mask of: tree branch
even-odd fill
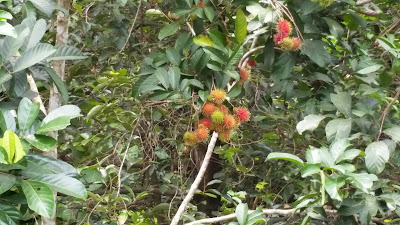
[[[207,151],[204,158],[200,169],[192,185],[191,186],[189,191],[179,207],[177,212],[171,222],[170,225],[177,225],[181,217],[185,211],[187,206],[193,197],[195,192],[204,176],[205,173],[209,163],[216,143],[218,137],[218,133],[214,132],[213,133],[213,134],[209,144],[208,147]]]
[[[130,28],[128,36],[123,46],[119,52],[122,52],[124,50],[128,43],[134,28],[136,23],[137,18],[141,8],[142,1],[140,0],[139,3],[139,7],[138,5],[137,11],[135,15],[134,19]]]
[[[259,50],[264,48],[264,46],[259,46],[251,49],[246,53],[245,53],[239,62],[238,66],[240,67],[238,68],[242,68],[244,65],[242,65],[247,58],[253,53]]]
[[[380,117],[379,120],[381,122],[380,129],[378,137],[378,140],[380,137],[382,132],[383,126],[384,121],[387,115],[390,111],[393,105],[398,99],[400,95],[400,88],[398,88],[396,93],[392,100],[386,107]]]
[[[380,12],[369,9],[364,10],[360,11],[360,13],[365,15],[368,16],[374,16],[374,17],[380,14],[378,13]]]

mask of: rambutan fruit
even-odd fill
[[[196,144],[197,142],[197,138],[195,133],[193,132],[186,132],[184,135],[183,140],[184,138],[185,145],[190,146],[192,146]]]
[[[247,63],[247,65],[251,67],[255,66],[255,61],[253,60],[248,60]]]
[[[212,125],[212,123],[211,119],[207,118],[202,118],[204,119],[199,120],[197,124],[197,128],[198,127],[201,125],[208,129],[210,129]]]
[[[202,1],[201,0],[198,4],[198,6],[203,8],[204,6],[205,8],[205,3]]]
[[[214,102],[215,103],[219,105],[223,103],[225,101],[226,97],[226,92],[222,89],[216,89],[212,90],[208,98],[209,100]]]
[[[287,35],[291,34],[292,30],[292,26],[290,22],[282,18],[281,17],[278,21],[277,26],[278,33],[281,33],[287,36]]]
[[[238,123],[238,122],[234,116],[229,114],[224,117],[224,121],[223,124],[224,128],[229,129],[235,129],[237,127]]]
[[[243,107],[237,107],[239,108],[234,108],[235,117],[241,122],[247,122],[250,118],[251,114],[248,109],[247,109]]]
[[[213,114],[216,109],[216,107],[213,103],[209,102],[208,102],[204,103],[204,104],[202,108],[202,112],[204,116],[209,117]]]
[[[214,131],[216,131],[218,133],[223,132],[221,131],[225,130],[223,123],[222,123],[218,125],[214,125],[213,127]]]
[[[212,121],[214,124],[219,125],[223,123],[224,121],[224,116],[223,112],[219,111],[221,110],[216,110],[211,116]]]
[[[223,130],[223,131],[218,133],[219,135],[219,139],[223,142],[228,142],[231,138],[231,130]]]
[[[287,50],[292,50],[294,44],[293,42],[293,38],[289,37],[287,37],[283,39],[279,44],[279,46],[281,49],[286,51]]]
[[[275,34],[274,38],[274,42],[277,47],[281,41],[286,37],[287,37],[287,35],[280,33],[276,33],[278,34]]]
[[[198,142],[201,142],[207,140],[207,139],[209,135],[209,130],[205,127],[201,125],[201,127],[199,127],[199,128],[195,130],[195,134]]]
[[[296,51],[300,49],[299,48],[301,47],[301,41],[298,37],[294,37],[296,38],[293,38],[293,43],[292,50]]]
[[[243,81],[244,82],[249,80],[251,76],[250,71],[244,68],[243,68],[241,69],[240,69],[239,73],[240,77],[240,81]]]
[[[226,105],[221,105],[217,107],[219,108],[218,109],[225,115],[229,113],[229,111],[228,107],[224,106]]]

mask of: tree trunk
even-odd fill
[[[58,11],[56,23],[56,45],[67,45],[68,35],[68,20],[67,15],[60,11]],[[54,83],[50,89],[50,96],[49,100],[48,113],[49,113],[61,106],[61,98],[57,88]],[[65,61],[53,61],[53,69],[62,80],[64,80],[65,74]],[[52,218],[42,218],[42,225],[56,225],[56,212]],[[63,7],[66,11],[70,11],[71,0],[58,0],[59,6]],[[44,155],[55,158],[57,158],[57,148],[54,149],[48,152],[44,152]],[[58,134],[57,132],[51,132],[50,135],[57,140]],[[58,193],[54,192],[55,200]],[[54,213],[56,210],[56,204],[55,206]]]

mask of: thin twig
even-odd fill
[[[130,28],[128,36],[123,46],[119,52],[122,52],[124,50],[128,43],[134,28],[138,15],[139,14],[142,2],[142,0],[139,1],[139,5],[138,7],[135,15],[134,20]]]
[[[191,23],[187,22],[186,23],[189,28],[189,29],[194,37],[195,35],[196,37],[196,34],[194,30],[190,24]]]
[[[181,217],[185,211],[187,206],[193,197],[195,192],[204,176],[205,173],[209,163],[216,143],[218,137],[218,133],[214,132],[213,133],[213,134],[209,144],[208,147],[207,151],[204,158],[200,169],[197,175],[186,196],[179,207],[177,212],[171,222],[170,225],[177,225]]]
[[[245,53],[239,62],[238,66],[240,67],[238,68],[242,68],[244,66],[242,65],[243,63],[246,59],[247,58],[253,53],[259,50],[264,48],[264,46],[259,46],[257,47],[256,47],[252,49],[251,49],[246,53]]]
[[[126,159],[128,151],[129,151],[130,145],[133,135],[133,134],[135,130],[133,129],[132,131],[129,139],[128,142],[123,158],[121,164],[118,174],[118,184],[117,197],[119,196],[121,187],[121,176],[122,170],[124,166],[124,163]]]
[[[380,129],[378,137],[378,140],[380,137],[382,132],[383,126],[384,121],[388,113],[390,112],[391,108],[393,105],[398,99],[400,95],[400,88],[398,88],[396,93],[394,97],[391,102],[387,105],[380,117],[379,120],[381,122]]]

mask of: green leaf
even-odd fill
[[[0,181],[1,179],[0,186],[0,195],[7,191],[12,187],[13,187],[16,182],[16,177],[14,175],[8,174],[0,174]],[[0,209],[1,211],[1,207]]]
[[[32,101],[27,98],[23,98],[20,103],[18,109],[18,117],[19,129],[23,131],[25,131],[30,128],[35,121],[38,115],[40,108],[40,107],[39,103],[32,103]]]
[[[240,87],[237,83],[229,92],[227,95],[229,97],[233,98],[237,96],[241,93],[242,89],[242,87]]]
[[[233,78],[234,79],[238,81],[239,79],[240,81],[240,76],[238,72],[234,70],[225,70],[224,73],[226,75]]]
[[[310,59],[318,65],[318,66],[323,67],[327,66],[331,61],[331,59],[330,55],[324,47],[325,43],[321,41],[317,40],[305,40],[302,44],[301,49],[302,53],[307,55]]]
[[[394,140],[396,142],[400,142],[400,126],[393,126],[393,127],[383,130],[383,134],[384,133]]]
[[[345,182],[345,177],[340,176],[338,177],[327,177],[325,183],[325,189],[326,191],[332,199],[338,200],[341,201],[343,200],[343,195],[341,191],[340,192],[340,188],[344,186]]]
[[[244,13],[241,9],[238,9],[236,13],[235,26],[235,32],[234,30],[235,36],[239,44],[242,44],[247,34],[247,19]]]
[[[52,14],[55,9],[58,8],[58,4],[50,0],[30,0],[37,9],[44,13],[49,17],[51,17]]]
[[[31,209],[40,215],[46,217],[46,218],[50,218],[53,216],[55,207],[55,201],[53,193],[51,189],[46,185],[42,183],[33,181],[23,181],[21,184],[22,189],[26,197],[29,208]]]
[[[0,225],[17,225],[11,217],[6,214],[6,213],[1,210],[0,211]]]
[[[368,74],[376,71],[380,69],[383,65],[377,64],[375,65],[373,65],[362,69],[357,71],[358,74]]]
[[[331,34],[338,38],[344,35],[345,33],[345,32],[342,26],[336,21],[328,17],[321,17],[324,19],[328,26]]]
[[[22,53],[17,62],[15,63],[14,68],[14,72],[17,72],[27,68],[34,65],[39,62],[45,59],[56,51],[52,45],[40,43],[34,47]]]
[[[288,52],[285,52],[280,56],[278,60],[274,65],[273,70],[271,75],[271,79],[274,81],[277,81],[289,78],[292,71],[293,71],[293,67],[294,67],[296,63],[296,59],[295,54],[292,54]]]
[[[169,82],[171,86],[171,88],[175,90],[179,88],[179,84],[181,76],[181,72],[179,68],[180,67],[170,67],[168,71]]]
[[[6,70],[0,70],[0,85],[1,85],[6,82],[10,80],[12,77],[12,75],[7,72],[4,71]]]
[[[332,160],[335,161],[339,158],[350,145],[349,141],[346,139],[338,139],[331,144],[330,149],[329,149],[332,156]]]
[[[169,48],[166,50],[166,54],[169,61],[174,65],[179,66],[181,62],[181,57],[179,51],[175,48]]]
[[[0,107],[0,127],[3,131],[4,133],[7,129],[8,130],[16,131],[16,123],[14,117],[9,110],[1,109]]]
[[[79,49],[73,46],[69,46],[63,45],[65,46],[55,46],[56,50],[55,52],[45,59],[48,60],[79,60],[87,58],[87,56],[83,55],[82,51]]]
[[[37,133],[46,133],[50,131],[55,131],[59,130],[64,129],[70,125],[70,118],[66,116],[61,116],[63,117],[58,117],[46,123],[42,123],[42,124],[36,132]]]
[[[170,88],[169,87],[169,79],[167,70],[162,67],[159,68],[158,67],[155,73],[157,77],[160,82],[164,87],[166,89]]]
[[[351,149],[346,151],[338,157],[335,162],[338,163],[342,161],[350,160],[350,161],[354,159],[356,157],[360,155],[361,151],[357,149]]]
[[[191,79],[190,82],[190,84],[201,89],[204,89],[204,85],[199,81],[195,79]]]
[[[304,166],[304,162],[298,157],[292,154],[287,153],[273,152],[268,155],[267,160],[276,159],[281,159],[296,163],[297,164],[303,166]]]
[[[377,176],[373,174],[363,173],[356,174],[352,173],[347,173],[344,175],[351,177],[351,182],[353,185],[361,190],[366,193],[369,193],[369,189],[371,189],[373,185],[373,182],[378,180],[378,178]]]
[[[3,61],[5,61],[9,60],[12,56],[16,55],[16,54],[21,47],[23,45],[26,38],[29,34],[30,31],[29,28],[25,28],[16,38],[9,36],[5,37],[2,47],[1,49],[0,47],[0,53],[3,58]]]
[[[47,123],[59,117],[67,117],[71,119],[81,116],[80,113],[80,108],[74,105],[64,105],[52,111],[43,119],[43,123]]]
[[[49,187],[53,190],[64,194],[67,195],[82,199],[86,199],[87,197],[87,192],[85,186],[78,180],[62,174],[47,174],[45,175],[38,176],[36,177],[32,177],[31,180],[43,183]]]
[[[67,163],[63,161],[56,159],[44,156],[42,155],[30,154],[26,156],[27,163],[27,167],[20,172],[24,175],[22,176],[33,177],[45,174],[63,174],[70,177],[75,176],[77,175],[77,171],[74,167]]]
[[[325,128],[327,140],[330,142],[336,139],[337,140],[338,139],[347,138],[349,135],[351,131],[352,120],[350,119],[334,119],[330,121],[329,121],[326,126]]]
[[[49,151],[53,149],[57,144],[57,140],[51,137],[43,135],[28,135],[23,138],[27,141],[32,145],[37,148],[43,151]]]
[[[0,35],[10,36],[14,38],[17,38],[18,35],[14,27],[8,23],[4,21],[0,21]]]
[[[0,212],[4,213],[10,218],[15,221],[18,221],[23,218],[22,217],[21,212],[15,207],[11,205],[5,204],[0,203]],[[6,225],[11,225],[16,224],[13,222],[11,223],[3,224]],[[1,222],[1,218],[0,220]]]
[[[214,22],[213,21],[215,17],[215,13],[214,8],[210,6],[206,6],[204,9],[204,12],[207,18],[210,22]]]
[[[268,39],[263,50],[264,62],[264,64],[268,70],[272,70],[273,67],[272,67],[275,60],[275,49],[274,42],[272,38],[271,38],[269,39]]]
[[[380,173],[384,170],[385,166],[385,165],[388,161],[390,156],[390,151],[387,146],[383,141],[379,141],[377,142],[373,142],[369,144],[365,150],[365,155],[366,153],[365,159],[365,163],[367,168],[369,172],[376,174]]]
[[[2,10],[0,10],[0,19],[11,20],[13,18],[12,14],[6,11]]]
[[[235,211],[236,217],[240,225],[246,225],[248,213],[248,208],[247,204],[241,203],[239,204],[238,204]]]
[[[301,175],[303,178],[320,172],[320,166],[322,166],[318,163],[319,164],[312,164],[308,163],[302,168],[301,173]]]
[[[312,115],[307,115],[304,119],[297,124],[296,128],[298,132],[300,135],[305,131],[312,131],[316,129],[321,121],[326,118],[326,116],[320,115],[316,115],[310,114]]]
[[[337,94],[330,94],[331,100],[338,110],[340,112],[348,118],[352,117],[351,116],[351,107],[352,101],[351,96],[349,93],[345,92],[340,92]]]
[[[15,163],[22,159],[25,154],[25,152],[23,149],[21,142],[19,138],[13,131],[9,130],[7,130],[3,135],[3,137],[0,142],[0,146],[4,148],[6,150],[8,158],[8,162],[11,163]]]
[[[33,47],[37,45],[43,37],[47,29],[47,24],[45,20],[43,19],[37,20],[32,30],[26,49],[32,48]]]
[[[46,72],[47,72],[55,84],[58,90],[61,95],[61,99],[64,104],[67,104],[69,100],[69,96],[68,91],[64,82],[56,73],[52,68],[46,67],[45,68]]]
[[[161,40],[165,38],[174,34],[179,29],[179,25],[181,25],[177,22],[172,22],[174,23],[171,23],[161,29],[158,35],[158,39]]]
[[[204,47],[208,47],[206,46],[212,47],[214,46],[213,43],[210,38],[207,37],[203,35],[199,35],[193,38],[193,42],[198,45]]]
[[[229,58],[227,62],[226,61],[226,66],[232,66],[238,63],[241,58],[242,57],[244,53],[243,46],[237,46],[233,52],[231,53]]]

